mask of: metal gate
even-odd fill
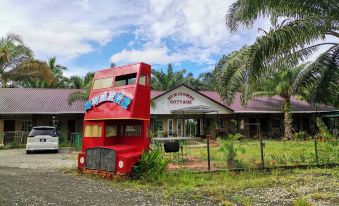
[[[99,148],[95,147],[97,148],[88,148],[86,151],[86,168],[91,169],[95,169],[109,171],[115,171],[116,152],[114,150],[105,148]]]

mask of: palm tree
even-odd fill
[[[82,89],[84,90],[82,91],[78,91],[70,94],[68,98],[68,102],[70,105],[74,103],[76,101],[81,100],[85,101],[88,99],[91,87],[94,74],[93,72],[88,72],[83,78],[75,76],[74,76],[70,78],[70,82],[71,88]],[[80,81],[81,78],[81,83]],[[82,87],[79,87],[80,86]]]
[[[33,58],[33,52],[23,43],[22,39],[17,34],[10,33],[0,39],[0,86],[5,87],[9,86],[9,83],[18,82],[29,79],[33,80],[37,80],[42,78],[47,80],[47,82],[51,82],[52,78],[51,72],[50,72],[46,63],[40,61]]]
[[[185,83],[185,75],[186,71],[187,70],[183,69],[177,72],[175,72],[174,73],[172,64],[168,64],[167,71],[165,72],[163,72],[163,70],[158,71],[156,70],[152,70],[152,89],[157,90],[167,91],[174,88],[179,85]]]
[[[44,79],[35,80],[29,79],[24,81],[20,83],[22,87],[41,88],[66,88],[68,83],[68,79],[63,74],[63,70],[67,70],[67,68],[61,65],[57,64],[56,63],[56,57],[51,57],[53,58],[49,58],[47,62],[48,67],[52,75],[52,80],[50,83],[48,82]]]
[[[251,27],[254,21],[259,18],[269,16],[274,26],[262,36],[257,38],[254,44],[243,48],[238,52],[232,55],[233,60],[229,60],[229,72],[235,75],[233,79],[245,79],[253,87],[260,76],[261,75],[275,70],[282,67],[293,67],[306,59],[321,47],[325,45],[330,47],[326,51],[319,55],[316,61],[308,66],[300,77],[298,81],[303,82],[302,77],[307,79],[306,84],[319,92],[314,92],[313,100],[316,102],[323,100],[319,91],[325,89],[329,92],[333,89],[337,89],[333,92],[338,94],[338,87],[333,87],[333,85],[338,85],[338,78],[329,78],[338,76],[339,64],[339,8],[337,0],[308,0],[302,1],[288,0],[284,1],[268,0],[238,0],[230,6],[227,16],[227,26],[234,33],[241,24],[247,27]],[[331,42],[325,41],[326,36],[330,39],[335,39]],[[224,98],[229,99],[232,94],[227,94]],[[250,92],[244,87],[242,93]]]
[[[284,139],[288,140],[292,138],[292,127],[291,110],[293,109],[290,101],[292,96],[300,96],[299,94],[300,88],[295,88],[296,86],[297,79],[302,70],[305,68],[305,65],[301,65],[294,68],[282,68],[275,73],[267,77],[261,78],[258,83],[258,87],[252,90],[257,90],[250,94],[251,98],[262,96],[276,96],[276,95],[280,96],[283,100],[282,110],[284,114]]]
[[[305,88],[301,85],[308,86],[305,82],[302,82],[298,79],[304,78],[302,74],[309,67],[305,64],[293,68],[289,67],[283,67],[258,75],[255,82],[250,82],[248,77],[252,74],[247,73],[237,73],[243,69],[239,66],[244,57],[237,52],[234,52],[228,56],[224,56],[220,61],[221,63],[216,66],[217,71],[216,80],[217,84],[216,89],[229,105],[234,99],[236,93],[240,91],[242,104],[246,106],[249,100],[255,97],[262,96],[275,96],[277,95],[283,98],[282,112],[284,113],[284,139],[292,139],[292,121],[290,111],[291,113],[292,107],[290,101],[291,97],[297,95],[304,99],[308,98],[305,93],[301,93]],[[248,49],[245,46],[243,50]]]

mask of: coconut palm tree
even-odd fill
[[[242,25],[248,28],[252,26],[255,20],[261,17],[270,17],[273,27],[261,36],[257,38],[254,44],[243,48],[238,52],[232,55],[233,60],[230,60],[228,72],[234,74],[233,79],[245,79],[253,88],[261,74],[274,71],[278,68],[285,67],[293,67],[306,59],[321,47],[328,46],[325,52],[318,56],[317,60],[308,66],[298,80],[302,82],[301,77],[307,78],[308,85],[319,91],[319,88],[334,89],[333,85],[338,85],[338,78],[328,78],[338,76],[339,64],[339,8],[337,0],[308,0],[302,1],[288,0],[284,1],[268,0],[238,0],[231,5],[228,11],[226,24],[233,33]],[[324,99],[314,96],[313,100],[318,102]],[[233,94],[229,93],[224,97],[229,100]],[[250,92],[245,87],[242,93]],[[318,95],[323,94],[315,91],[313,95]],[[315,86],[322,83],[321,82],[328,85]],[[338,89],[333,92],[338,94]]]
[[[18,82],[29,79],[33,80],[37,80],[42,78],[47,80],[49,83],[53,79],[50,71],[46,63],[40,61],[33,58],[33,52],[23,43],[22,39],[17,34],[10,33],[0,39],[0,86],[5,87],[14,82]]]
[[[70,94],[68,98],[68,102],[70,105],[74,103],[76,101],[81,100],[85,101],[88,99],[90,90],[91,88],[92,82],[94,75],[94,73],[92,72],[88,72],[83,78],[74,76],[70,78],[70,84],[71,88],[82,89],[83,89],[82,91],[78,91]],[[81,83],[80,81],[81,78]],[[80,86],[82,87],[79,87]]]
[[[56,64],[56,57],[53,57],[48,59],[47,64],[50,71],[52,75],[52,80],[49,84],[45,79],[33,80],[31,79],[25,80],[20,83],[22,87],[41,88],[64,88],[68,87],[68,78],[63,75],[63,71],[68,69],[60,64]]]

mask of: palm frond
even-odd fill
[[[82,91],[78,91],[78,92],[71,93],[68,97],[68,104],[71,105],[75,102],[78,101],[86,101],[88,98],[88,94],[87,96],[86,92]]]

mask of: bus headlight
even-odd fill
[[[118,166],[121,170],[122,167],[123,169],[124,163],[121,159],[118,164]]]

